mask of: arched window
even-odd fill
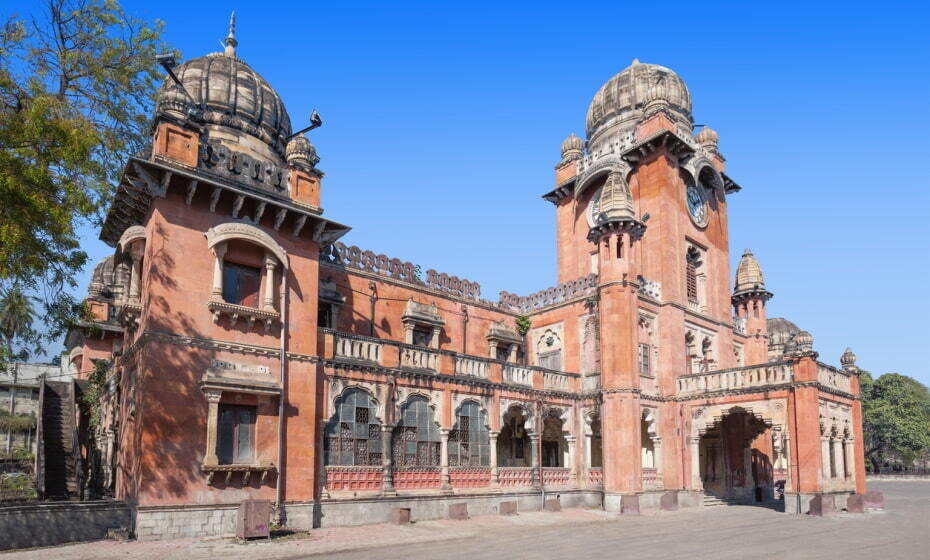
[[[398,467],[413,466],[440,466],[440,437],[438,427],[432,418],[432,412],[426,398],[420,397],[412,397],[402,409],[402,420],[394,431],[392,448],[393,464]]]
[[[543,428],[543,432],[541,440],[542,444],[542,467],[564,467],[564,453],[567,448],[567,443],[564,438],[563,433],[563,426],[564,422],[556,415],[551,413],[544,419]]]
[[[601,425],[600,416],[598,415],[590,422],[590,467],[597,468],[601,468],[603,464],[602,455],[602,446]]]
[[[484,414],[478,404],[468,400],[461,407],[457,416],[454,428],[449,435],[449,466],[490,466],[490,456],[489,433],[484,418]]]
[[[381,427],[376,416],[376,407],[368,393],[358,389],[351,389],[342,396],[337,404],[336,413],[326,428],[324,437],[325,449],[325,464],[330,465],[382,465],[382,444]]]
[[[508,467],[529,466],[530,462],[529,438],[525,429],[526,417],[523,410],[518,406],[512,406],[504,415],[502,428],[498,440],[498,461],[500,466]]]

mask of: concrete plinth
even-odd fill
[[[505,501],[501,502],[500,501],[499,510],[500,515],[517,515],[518,503],[517,501]]]
[[[465,520],[469,518],[468,513],[467,503],[456,503],[449,505],[449,519],[458,520]]]
[[[410,523],[411,515],[411,508],[392,508],[390,515],[390,523],[401,525]]]
[[[809,514],[815,516],[828,516],[836,514],[835,496],[832,494],[821,494],[813,497],[810,501],[809,510]]]
[[[640,512],[639,496],[634,494],[632,495],[623,495],[621,498],[621,503],[620,514],[629,514],[638,515]]]
[[[561,511],[561,503],[559,498],[546,498],[544,506],[546,511],[550,511],[554,512]]]
[[[854,494],[847,497],[846,508],[849,513],[865,513],[865,502],[864,495],[860,494]]]
[[[885,509],[884,500],[884,496],[882,492],[873,491],[869,491],[863,494],[864,500],[864,506],[866,510],[872,509],[881,510]]]
[[[679,505],[678,500],[678,491],[668,491],[661,495],[660,502],[660,509],[664,511],[674,511],[678,510]]]

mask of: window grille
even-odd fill
[[[258,308],[259,290],[261,271],[257,268],[224,262],[223,269],[223,298],[227,302],[248,307]]]
[[[338,404],[336,414],[330,422],[325,431],[325,464],[332,465],[364,466],[369,465],[377,466],[382,464],[382,443],[381,426],[378,422],[375,413],[375,407],[368,393],[357,388],[347,392]]]
[[[256,407],[220,404],[218,414],[217,454],[220,464],[249,464],[253,462],[254,456],[254,442]]]
[[[562,370],[562,354],[560,350],[552,352],[538,354],[538,363],[540,367],[552,370]]]
[[[449,432],[449,466],[490,466],[490,456],[489,433],[484,421],[484,416],[479,405],[473,402],[465,402],[460,409],[454,429]]]
[[[392,452],[393,464],[398,467],[413,466],[437,466],[441,465],[440,456],[440,439],[439,430],[432,418],[432,412],[426,399],[421,397],[414,397],[407,404],[401,413],[402,419],[400,423],[393,433]]]
[[[650,350],[650,345],[641,343],[639,346],[639,357],[640,375],[647,376],[651,375]]]

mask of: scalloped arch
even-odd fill
[[[233,239],[241,239],[261,246],[272,253],[284,267],[288,268],[288,260],[286,251],[268,234],[254,225],[243,222],[225,222],[209,229],[205,234],[209,250],[219,243]]]

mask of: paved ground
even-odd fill
[[[468,560],[499,558],[623,558],[650,559],[679,558],[746,559],[776,558],[831,559],[897,559],[930,558],[930,481],[871,482],[870,487],[885,493],[888,512],[864,515],[843,514],[827,519],[782,514],[762,508],[738,506],[699,509],[620,518],[599,511],[567,510],[559,513],[531,512],[514,517],[480,516],[464,522],[426,521],[403,527],[386,525],[318,530],[288,539],[239,545],[224,539],[163,541],[140,543],[99,542],[0,554],[0,560],[25,559],[173,559],[194,560],[203,558],[282,559],[324,558],[336,560],[406,559],[464,558]]]

